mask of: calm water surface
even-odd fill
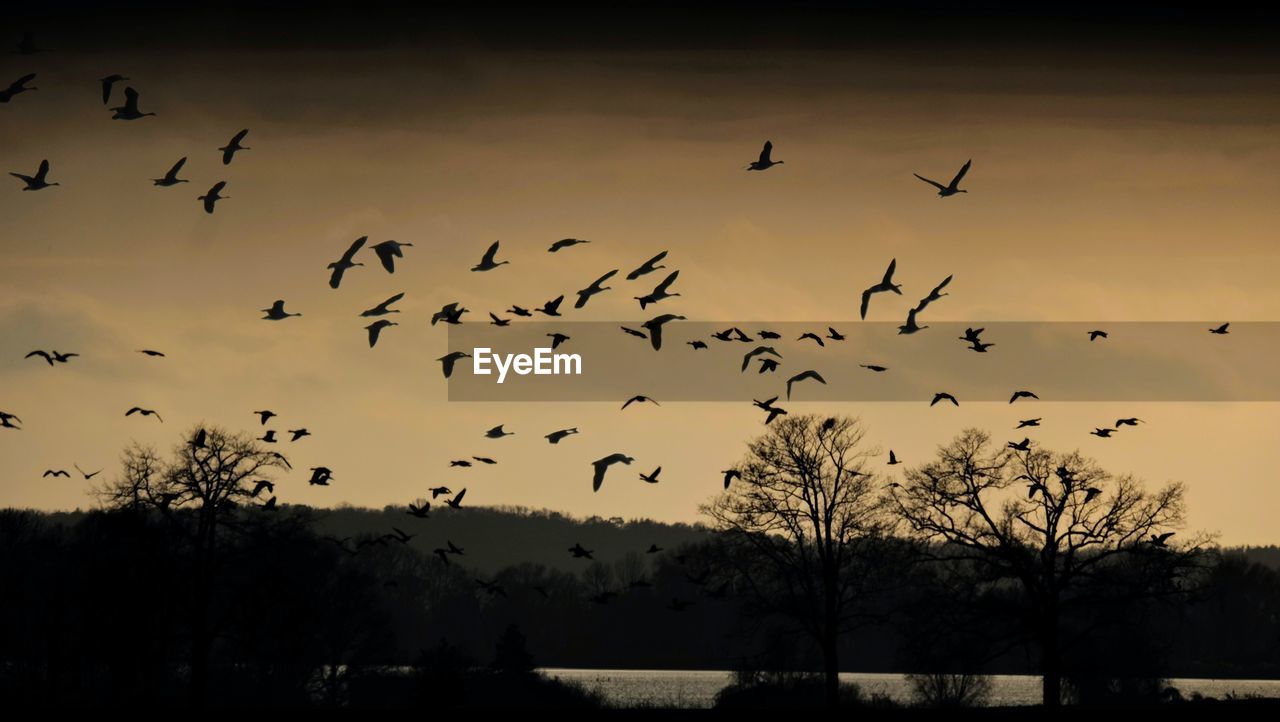
[[[689,708],[710,707],[717,693],[732,681],[732,672],[712,670],[612,670],[547,668],[540,670],[546,676],[579,683],[589,689],[598,691],[612,704],[622,707],[642,705]],[[1185,697],[1195,693],[1221,698],[1231,694],[1280,697],[1280,680],[1242,680],[1176,679],[1171,682]],[[995,675],[989,703],[993,705],[1032,705],[1040,702],[1040,677],[1027,675]],[[905,676],[897,674],[843,673],[842,681],[856,683],[866,695],[882,694],[900,702],[911,702],[911,692]]]

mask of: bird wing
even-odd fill
[[[105,78],[101,81],[102,95],[102,100],[104,104],[109,102],[112,86],[114,82],[114,78]]]
[[[501,241],[496,241],[490,245],[484,254],[479,265],[492,265]]]
[[[771,141],[766,141],[763,146],[762,150],[759,157],[759,162],[763,164],[771,163],[770,157],[771,155],[772,145]]]
[[[964,177],[970,168],[972,162],[970,158],[962,167],[950,183],[950,187],[952,190],[956,189],[959,183]]]
[[[41,161],[36,178],[42,180],[46,177],[50,167],[49,161],[45,159]]]
[[[656,295],[661,293],[665,293],[666,291],[679,275],[679,271],[677,270],[669,274],[653,291],[652,295]]]
[[[333,289],[338,289],[345,271],[345,267],[337,263],[334,263],[329,266],[332,270],[328,285]],[[206,200],[206,208],[210,207],[209,201]]]
[[[139,93],[132,87],[126,87],[125,91],[126,101],[125,108],[126,110],[134,113],[138,112],[138,105]]]
[[[34,356],[39,356],[43,358],[51,365],[53,365],[53,360],[49,353],[41,350],[36,350],[38,351],[33,351],[27,354],[24,358],[30,358]]]
[[[895,272],[896,266],[896,258],[891,260],[891,261],[882,279],[881,284],[886,286],[892,284],[892,278]]]
[[[345,264],[350,263],[355,254],[363,247],[367,240],[367,236],[362,236],[354,241],[341,258],[341,262]]]
[[[593,479],[593,492],[597,492],[602,485],[608,465],[603,459],[593,463],[594,470]]]
[[[182,157],[179,161],[175,163],[165,176],[168,179],[176,179],[177,175],[185,164],[187,160],[187,157]]]
[[[378,308],[385,310],[391,305],[397,302],[404,297],[405,293],[401,292],[396,294],[379,304]]]
[[[649,339],[653,348],[655,351],[660,350],[662,342],[662,324],[655,324],[651,326],[646,326],[649,330]]]
[[[923,181],[941,190],[946,190],[946,187],[941,184],[937,182],[914,173],[913,174],[914,176]]]
[[[250,130],[246,128],[237,133],[231,140],[230,145],[234,146],[238,145],[245,137]]]
[[[368,335],[369,345],[372,349],[376,345],[380,332],[383,326],[375,323],[367,327]]]

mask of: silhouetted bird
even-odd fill
[[[250,497],[258,497],[263,491],[267,491],[273,494],[275,493],[275,486],[273,482],[266,480],[257,480],[251,492]]]
[[[402,249],[405,247],[412,247],[413,243],[404,243],[393,240],[389,240],[370,246],[379,259],[384,269],[389,273],[395,273],[395,258],[403,258],[403,253]]]
[[[472,466],[471,461],[467,460],[453,460],[449,462],[449,467],[457,467],[468,468]]]
[[[776,371],[780,364],[774,359],[764,358],[760,360],[761,364],[758,373],[761,374],[768,372],[772,372]]]
[[[894,258],[889,265],[881,281],[863,291],[861,298],[860,317],[865,319],[869,307],[869,303],[872,295],[881,292],[892,292],[901,296],[901,285],[893,283],[892,278],[896,268],[896,258]]]
[[[665,269],[664,265],[656,265],[667,256],[667,251],[664,250],[650,259],[634,270],[627,274],[626,280],[635,280],[642,276],[653,272],[659,269]]]
[[[154,416],[158,421],[163,422],[162,418],[156,411],[149,409],[145,409],[137,406],[133,406],[123,414],[127,417],[135,414],[139,414],[143,416]]]
[[[745,169],[749,171],[763,171],[775,165],[784,163],[784,161],[775,161],[771,159],[771,154],[773,146],[771,141],[766,141],[763,146],[758,159],[750,163]]]
[[[1023,390],[1019,390],[1014,392],[1009,401],[1010,405],[1021,398],[1027,398],[1040,399],[1034,392]]]
[[[901,335],[912,334],[929,327],[919,325],[916,318],[918,313],[918,308],[913,308],[908,311],[906,322],[898,327],[898,333]]]
[[[577,291],[577,299],[574,305],[575,308],[583,308],[591,297],[604,291],[611,290],[611,287],[602,285],[619,271],[617,268],[606,273],[594,281],[587,288]]]
[[[552,444],[558,444],[561,440],[570,435],[579,433],[578,428],[568,428],[570,429],[559,430],[546,435],[545,438]]]
[[[931,407],[944,400],[949,401],[955,406],[959,405],[958,400],[951,394],[944,392],[937,392],[934,396],[930,404]]]
[[[593,550],[589,550],[582,547],[580,543],[575,543],[574,546],[569,548],[568,550],[574,558],[584,558],[589,560],[593,560]]]
[[[1108,332],[1101,330],[1092,330],[1088,332],[1089,340],[1092,342],[1099,338],[1108,338]]]
[[[732,468],[727,470],[723,470],[723,487],[727,490],[734,479],[741,479],[742,475],[741,471],[737,469]]]
[[[6,428],[18,430],[22,428],[12,423],[14,421],[21,423],[21,419],[17,416],[13,414],[1,411],[0,412],[0,428]]]
[[[627,334],[638,338],[647,340],[649,335],[644,332],[624,326],[620,326],[620,328],[623,332]]]
[[[561,344],[570,339],[570,337],[564,334],[556,332],[557,333],[544,334],[548,337],[552,339],[552,350],[558,348]]]
[[[434,499],[441,495],[445,495],[453,493],[449,487],[445,486],[441,486],[439,487],[434,487],[430,489],[432,495],[432,499]]]
[[[1174,532],[1167,532],[1159,534],[1150,534],[1150,543],[1155,546],[1161,547],[1165,547],[1168,540],[1170,538],[1176,533]]]
[[[288,430],[288,433],[292,435],[290,442],[296,442],[305,437],[312,435],[306,428],[302,428],[298,429]]]
[[[593,491],[598,491],[602,484],[607,470],[612,465],[618,463],[629,465],[634,461],[634,458],[621,453],[615,453],[592,462],[593,470]]]
[[[501,265],[509,263],[509,261],[495,261],[495,257],[500,245],[500,241],[494,241],[488,248],[479,263],[470,269],[474,272],[482,272],[492,270],[497,268]]]
[[[38,90],[38,88],[27,84],[35,79],[37,74],[33,73],[21,77],[11,83],[4,89],[0,91],[0,103],[7,103],[14,97],[24,92]]]
[[[806,339],[810,339],[817,343],[821,347],[825,347],[825,341],[819,336],[812,332],[806,332],[797,338],[797,341]]]
[[[888,370],[888,368],[884,366],[869,364],[860,364],[860,367],[870,370],[877,373],[881,373]]]
[[[472,456],[473,460],[489,465],[495,465],[498,463],[494,459],[487,457],[476,456]]]
[[[503,319],[496,316],[493,312],[488,312],[491,319],[491,324],[500,327],[505,327],[511,324],[510,319]]]
[[[333,471],[326,467],[320,466],[311,468],[312,474],[308,482],[309,485],[327,486],[333,477]]]
[[[394,533],[385,535],[382,537],[390,541],[397,541],[402,544],[406,544],[417,535],[409,534],[398,528],[393,526],[392,529]]]
[[[379,320],[364,328],[368,333],[368,342],[371,349],[375,346],[381,334],[382,330],[390,326],[395,326],[400,324],[383,319]]]
[[[765,423],[767,425],[778,416],[787,414],[786,410],[773,406],[773,403],[779,398],[776,396],[763,401],[753,399],[753,405],[767,413],[767,417]]]
[[[70,358],[78,357],[79,353],[61,353],[56,350],[52,350],[48,352],[41,350],[34,350],[25,355],[25,358],[39,357],[44,359],[52,367],[55,363],[67,363]]]
[[[1026,452],[1030,451],[1030,439],[1025,437],[1021,442],[1007,442],[1007,448],[1018,451]]]
[[[124,105],[111,108],[114,113],[112,118],[122,120],[135,120],[150,116],[155,116],[155,112],[141,112],[138,107],[139,95],[137,91],[132,87],[128,87],[124,90],[126,99]]]
[[[543,307],[534,310],[549,316],[560,316],[558,309],[565,296],[561,295],[554,299],[543,304]]]
[[[97,475],[101,473],[102,469],[94,472],[86,472],[79,467],[78,468],[78,464],[73,464],[74,468],[83,476],[84,480],[90,480]]]
[[[70,474],[64,470],[47,470],[42,474],[42,478],[51,477],[49,476],[58,477],[63,477],[70,478]]]
[[[48,182],[47,177],[50,167],[49,161],[46,159],[41,161],[39,168],[34,176],[29,176],[11,171],[10,175],[23,181],[26,184],[22,191],[36,191],[61,184],[54,182]]]
[[[639,303],[641,310],[645,309],[649,305],[660,301],[667,298],[679,296],[682,294],[676,293],[672,293],[668,290],[677,278],[679,274],[678,270],[672,272],[647,295],[634,297]]]
[[[260,416],[260,424],[265,425],[270,418],[277,416],[275,412],[268,410],[262,410],[252,412]]]
[[[838,341],[842,341],[848,338],[832,327],[828,327],[828,331],[827,338],[831,340]]]
[[[526,317],[532,317],[532,312],[527,309],[523,308],[519,306],[513,305],[509,310],[508,308],[508,313],[511,313],[517,316]]]
[[[786,383],[787,392],[786,395],[789,400],[791,398],[792,388],[793,384],[810,379],[815,380],[824,385],[828,382],[815,370],[806,370],[789,378]]]
[[[275,430],[267,430],[263,437],[259,438],[258,440],[265,443],[276,443]]]
[[[980,335],[985,331],[985,328],[974,328],[970,327],[965,329],[964,335],[958,339],[970,343],[977,343],[981,341]]]
[[[110,100],[114,84],[121,81],[131,79],[119,74],[114,74],[103,77],[99,80],[101,87],[102,102],[105,106]]]
[[[1221,335],[1229,334],[1228,330],[1230,323],[1225,323],[1220,326],[1213,328],[1209,329],[1210,333]]]
[[[338,260],[332,263],[328,264],[327,268],[331,270],[329,285],[332,289],[338,289],[345,271],[351,268],[365,265],[352,260],[358,251],[362,249],[367,240],[367,236],[362,236],[355,240]]]
[[[203,195],[196,198],[203,202],[203,208],[207,214],[212,214],[215,209],[215,204],[220,200],[228,199],[230,197],[220,195],[227,185],[227,181],[218,181]]]
[[[404,297],[405,293],[401,292],[394,295],[372,308],[364,311],[359,315],[362,317],[373,317],[385,315],[392,313],[400,313],[399,309],[392,309],[389,307]]]
[[[709,348],[706,343],[700,340],[693,341],[685,342],[691,346],[693,350],[705,350]]]
[[[505,425],[498,425],[486,431],[485,434],[486,438],[495,439],[510,435],[514,435],[514,432],[506,432],[503,427]]]
[[[661,405],[655,400],[649,397],[642,395],[636,395],[625,401],[621,408],[624,410],[633,403],[642,403],[646,402],[653,403],[656,407]]]
[[[567,238],[556,241],[549,247],[548,252],[555,253],[562,249],[570,247],[575,245],[589,243],[590,241],[579,239]]]
[[[967,193],[967,191],[958,188],[958,185],[964,177],[970,168],[972,161],[968,160],[962,167],[948,185],[944,186],[937,182],[919,175],[920,174],[912,174],[919,179],[937,188],[939,196],[944,198],[958,193]]]
[[[292,317],[301,316],[301,313],[289,313],[284,310],[285,301],[281,299],[277,299],[269,308],[259,310],[266,314],[262,320],[279,321]]]
[[[1140,423],[1142,423],[1141,419],[1134,417],[1126,418],[1117,419],[1115,426],[1117,429],[1123,426],[1136,426]]]
[[[889,459],[887,463],[889,465],[896,465],[901,463],[899,459],[896,457],[895,452],[891,449],[889,452]]]
[[[244,150],[248,150],[251,148],[241,145],[249,130],[244,129],[239,132],[229,141],[227,145],[217,149],[223,152],[222,161],[225,166],[230,164],[236,152]]]
[[[1033,419],[1020,420],[1020,421],[1016,429],[1021,429],[1027,427],[1037,427],[1041,425],[1040,423],[1042,419],[1041,416]]]
[[[1091,501],[1099,495],[1100,495],[1104,492],[1102,490],[1096,487],[1088,487],[1084,490],[1086,494],[1085,499],[1085,504]]]
[[[1114,429],[1106,428],[1097,428],[1090,433],[1101,438],[1109,438],[1115,431]]]
[[[458,351],[457,350],[435,360],[442,363],[443,376],[447,379],[452,375],[456,362],[462,358],[471,358],[470,354]]]
[[[276,451],[272,451],[268,453],[287,468],[292,470],[292,466],[288,460],[284,455]]]
[[[642,325],[648,332],[651,345],[655,351],[660,350],[662,343],[662,328],[665,324],[675,320],[685,320],[685,316],[673,314],[662,314],[646,321]]]
[[[646,550],[645,554],[654,554],[663,551],[663,548],[655,544],[651,544],[651,546]]]
[[[638,474],[640,479],[648,483],[655,484],[659,482],[658,477],[663,467],[659,466],[654,471],[647,475],[643,473]]]
[[[184,156],[172,166],[166,174],[162,178],[152,179],[153,185],[163,187],[170,187],[182,183],[186,183],[190,181],[178,178],[178,175],[188,158]]]
[[[467,489],[463,488],[454,496],[452,498],[446,499],[445,503],[452,509],[460,509],[462,501],[466,493]]]
[[[461,324],[461,315],[469,311],[468,309],[461,307],[459,302],[452,302],[442,306],[440,311],[433,314],[431,321],[432,326],[441,321],[450,324]]]

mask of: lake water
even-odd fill
[[[713,705],[716,694],[732,681],[732,672],[713,670],[613,670],[548,668],[540,670],[546,676],[579,683],[589,689],[599,691],[609,703],[621,707],[643,705],[684,708],[705,708]],[[1204,696],[1222,698],[1228,695],[1255,695],[1280,698],[1280,680],[1173,679],[1172,683],[1186,698],[1197,692]],[[993,684],[989,704],[1002,706],[1031,705],[1040,703],[1040,677],[1028,675],[997,675],[992,678]],[[911,692],[904,674],[842,673],[841,679],[858,685],[865,694],[882,694],[900,702],[911,702]]]

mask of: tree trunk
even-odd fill
[[[1040,637],[1041,637],[1042,706],[1054,708],[1061,706],[1062,669],[1059,646],[1058,613],[1056,600],[1051,600],[1045,607]]]
[[[838,591],[834,573],[828,573],[825,581],[824,618],[822,646],[824,661],[824,693],[826,705],[834,710],[839,704],[839,613],[837,595]]]

